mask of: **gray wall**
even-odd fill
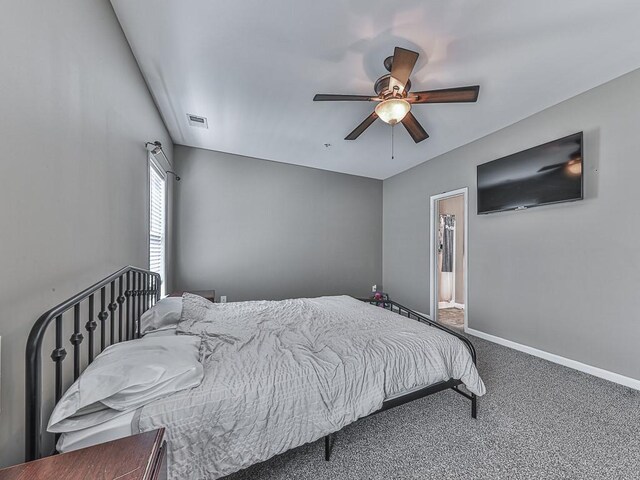
[[[640,173],[640,143],[638,139],[640,120],[640,69],[490,135],[384,181],[384,249],[383,282],[393,298],[421,311],[429,312],[428,239],[429,196],[456,188],[469,187],[469,327],[634,378],[639,379],[640,311],[640,212],[638,196]],[[585,132],[586,200],[579,202],[484,216],[476,216],[475,165],[581,130]]]
[[[61,2],[25,0],[5,5],[0,16],[0,165],[0,333],[2,337],[0,439],[0,467],[23,460],[24,442],[24,360],[26,337],[37,316],[87,285],[127,264],[147,266],[147,159],[142,142],[157,139],[170,146],[171,142],[147,89],[108,0],[68,0]]]
[[[182,178],[175,189],[175,286],[186,289],[214,288],[218,295],[228,295],[228,301],[255,299],[275,299],[333,294],[367,295],[372,285],[381,283],[382,233],[382,181],[180,146],[175,146],[176,167]]]

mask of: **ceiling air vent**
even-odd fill
[[[208,129],[208,125],[207,118],[195,115],[189,114],[187,114],[188,122],[190,126],[200,128]]]

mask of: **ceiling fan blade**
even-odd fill
[[[410,103],[418,104],[433,103],[447,103],[470,102],[477,102],[480,87],[476,85],[474,86],[453,88],[416,92],[410,93],[407,99]]]
[[[407,114],[401,122],[404,126],[416,144],[428,138],[429,136],[415,117],[410,111]]]
[[[392,91],[397,85],[399,94],[403,92],[419,56],[417,52],[401,48],[402,47],[396,47],[394,51],[389,87]]]
[[[379,100],[378,97],[375,97],[363,95],[352,95],[330,94],[316,94],[313,99],[313,101],[372,101]]]
[[[379,116],[373,111],[370,116],[369,116],[349,134],[344,140],[354,140],[358,138]]]

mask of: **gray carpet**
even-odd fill
[[[508,479],[640,479],[640,392],[472,337],[478,351],[479,369],[489,392],[479,400],[478,420],[471,420],[469,401],[449,390],[396,408],[352,424],[337,434],[331,462],[324,462],[324,445],[322,440],[298,448],[230,476],[227,480],[262,479]]]

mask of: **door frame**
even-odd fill
[[[437,207],[440,200],[461,195],[463,196],[464,212],[464,255],[463,259],[464,293],[465,297],[464,310],[464,332],[468,330],[469,297],[468,292],[469,276],[468,272],[469,252],[468,235],[469,231],[468,187],[465,187],[430,196],[430,229],[429,246],[430,252],[429,256],[430,300],[430,316],[433,321],[437,320],[438,302],[437,298],[438,286],[437,263],[437,238],[439,217],[438,219],[439,210]]]

